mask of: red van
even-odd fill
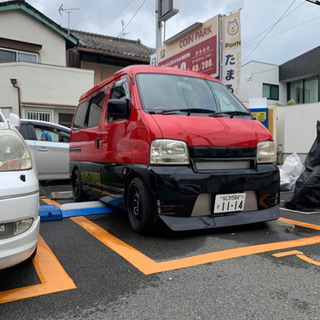
[[[73,120],[70,142],[70,171],[75,201],[82,201],[89,195],[115,207],[122,207],[127,211],[131,227],[138,232],[148,232],[160,219],[173,231],[213,228],[240,225],[277,219],[279,215],[279,172],[276,164],[276,147],[270,132],[218,81],[204,74],[173,68],[146,66],[130,66],[119,71],[82,95]]]

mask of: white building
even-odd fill
[[[297,152],[303,162],[310,149],[316,137],[316,129],[317,121],[320,120],[320,83],[319,79],[320,71],[320,62],[319,58],[320,50],[320,46],[279,66],[260,62],[253,61],[242,66],[240,83],[239,98],[242,101],[249,107],[255,107],[249,104],[250,99],[261,98],[266,98],[267,105],[272,115],[272,132],[275,140],[282,154],[282,160],[288,155]]]
[[[241,71],[240,86],[238,98],[243,102],[247,104],[250,98],[267,98],[267,105],[273,105],[276,103],[286,104],[287,99],[286,84],[279,82],[279,66],[277,65],[264,63],[255,61],[251,61],[241,67]]]
[[[78,40],[66,34],[65,30],[24,1],[16,1],[0,2],[0,106],[6,117],[11,113],[17,113],[23,118],[29,118],[45,120],[63,124],[70,125],[73,114],[81,94],[93,86],[94,82],[94,71],[66,67],[66,50],[76,45]]]

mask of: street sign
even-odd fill
[[[181,32],[177,35],[167,40],[164,46],[160,47],[158,51],[158,64],[162,66],[176,67],[183,69],[201,72],[215,77],[219,75],[218,60],[218,16],[217,16],[203,23],[196,23],[190,27]]]
[[[179,1],[177,0],[158,0],[158,6],[159,4],[158,13],[158,21],[165,21],[167,20],[179,12],[179,8],[178,10],[179,5]]]

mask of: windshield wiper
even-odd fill
[[[150,114],[172,114],[183,113],[187,113],[187,115],[190,115],[192,113],[200,113],[213,114],[216,112],[213,110],[209,109],[191,108],[187,108],[185,109],[181,109],[163,110],[153,111],[149,111]]]
[[[233,116],[248,116],[252,119],[255,119],[250,113],[242,111],[226,111],[222,112],[217,112],[212,115],[213,117],[217,117],[221,116],[228,115],[231,117],[229,118],[233,118]]]

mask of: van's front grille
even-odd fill
[[[198,171],[215,170],[223,170],[244,169],[250,169],[252,161],[248,160],[245,160],[241,161],[195,161],[196,167]]]
[[[195,165],[197,171],[222,170],[234,170],[249,169],[254,167],[256,155],[256,147],[190,147],[190,155],[192,160]]]
[[[229,159],[250,158],[255,158],[256,156],[256,147],[190,147],[190,155],[194,160],[199,159]]]

